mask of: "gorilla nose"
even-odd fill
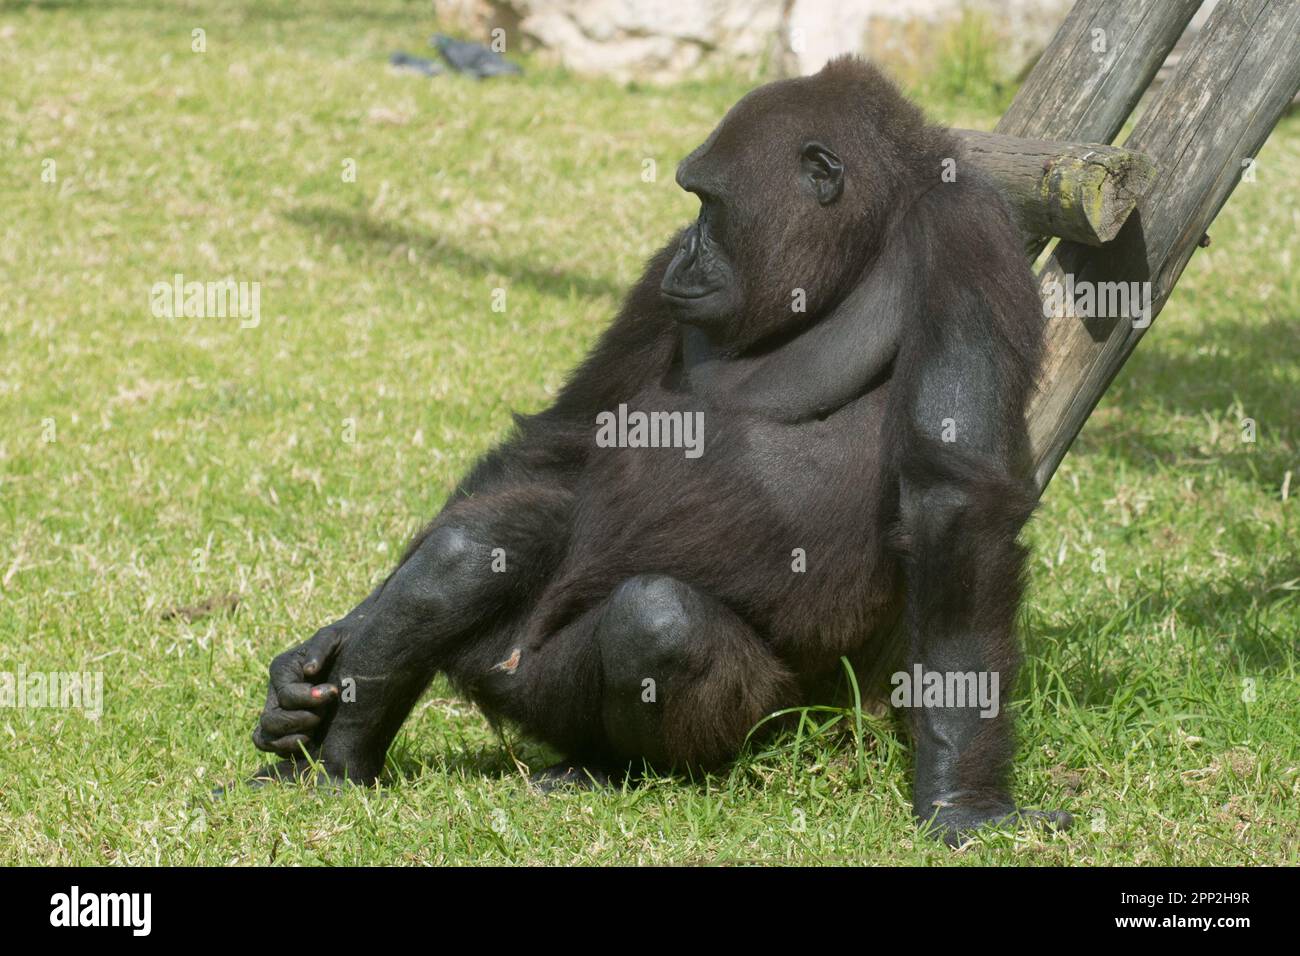
[[[720,185],[718,177],[709,164],[697,160],[698,150],[678,164],[675,176],[676,181],[680,188],[701,198],[702,199],[716,192]]]
[[[688,192],[693,192],[699,184],[693,174],[693,165],[692,161],[699,149],[686,157],[678,164],[675,175],[675,179],[680,188]]]
[[[693,260],[697,254],[699,246],[699,230],[697,226],[692,225],[687,231],[678,250],[678,256],[685,261]]]

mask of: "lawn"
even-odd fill
[[[508,430],[510,409],[540,409],[609,318],[646,257],[696,210],[671,173],[750,84],[741,78],[655,89],[580,79],[530,63],[526,77],[485,82],[390,72],[389,51],[421,52],[433,26],[425,2],[109,2],[0,3],[0,672],[102,671],[103,710],[0,708],[0,862],[33,864],[587,863],[1224,864],[1300,862],[1300,544],[1295,509],[1300,490],[1300,281],[1296,280],[1300,116],[1285,120],[1195,256],[1167,308],[1089,422],[1028,528],[1033,574],[1022,627],[1028,657],[1016,697],[1022,743],[1016,791],[1026,805],[1071,808],[1079,822],[1069,834],[989,833],[956,852],[917,837],[910,821],[910,744],[892,718],[850,720],[746,757],[730,772],[702,781],[658,780],[623,791],[536,797],[523,786],[515,759],[537,768],[549,754],[512,734],[500,739],[476,711],[436,684],[398,737],[382,787],[330,797],[289,786],[213,799],[210,790],[259,766],[250,741],[270,657],[351,608],[391,567],[410,533],[434,513],[467,466]],[[260,319],[156,317],[150,289],[174,277],[260,282]],[[936,120],[989,127],[997,117],[987,101],[922,98]],[[168,613],[209,601],[212,614]]]

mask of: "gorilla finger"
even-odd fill
[[[261,717],[260,726],[265,736],[270,739],[292,734],[304,734],[318,725],[321,719],[319,714],[304,710],[277,710],[265,713]]]
[[[338,698],[339,692],[337,685],[327,683],[315,685],[303,682],[296,682],[276,689],[280,706],[285,709],[311,709],[323,707]]]
[[[272,660],[269,669],[270,681],[272,689],[277,692],[283,686],[302,681],[304,676],[303,657],[301,648],[295,648],[278,655]]]
[[[331,627],[319,630],[303,647],[304,658],[303,665],[303,673],[307,676],[313,676],[319,673],[328,665],[343,641],[343,630]]]
[[[264,733],[260,724],[254,728],[252,735],[253,742],[256,748],[262,751],[276,753],[273,746],[275,741]]]
[[[303,748],[310,745],[310,738],[302,734],[292,734],[281,737],[270,742],[267,748],[269,751],[286,757],[301,756]]]

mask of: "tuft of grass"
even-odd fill
[[[963,5],[958,16],[942,26],[935,45],[934,56],[927,58],[924,67],[913,77],[917,94],[925,101],[951,104],[960,108],[1001,114],[1011,102],[1016,88],[1004,56],[1005,38],[995,27],[985,12]]]
[[[391,74],[390,50],[420,50],[432,28],[425,3],[237,0],[220,4],[105,2],[0,3],[0,210],[0,670],[102,672],[104,710],[96,719],[76,709],[0,708],[0,861],[81,864],[611,863],[1178,864],[1297,863],[1300,778],[1296,498],[1300,292],[1294,263],[1300,124],[1286,120],[1258,158],[1258,182],[1239,186],[1159,321],[1088,424],[1028,528],[1033,578],[1022,621],[1028,658],[1015,701],[1022,743],[1016,791],[1026,805],[1069,808],[1080,821],[1070,834],[989,833],[955,853],[915,834],[910,817],[910,747],[897,721],[849,708],[807,711],[794,731],[714,777],[539,799],[523,788],[513,756],[536,767],[552,756],[529,741],[501,740],[478,714],[437,683],[399,735],[381,786],[335,797],[292,787],[210,796],[260,763],[249,742],[271,656],[349,609],[392,564],[409,534],[438,507],[460,474],[510,426],[509,410],[541,408],[614,312],[647,256],[696,210],[670,172],[745,89],[727,81],[635,90],[532,68],[525,78],[487,82]],[[262,321],[154,318],[149,289],[179,272],[190,279],[260,281]],[[926,94],[936,118],[990,126],[996,111]],[[190,52],[193,29],[206,30],[207,52]],[[506,311],[492,311],[494,289],[506,289]]]

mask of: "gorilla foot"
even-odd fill
[[[1069,829],[1074,818],[1066,811],[1048,811],[999,806],[965,806],[953,804],[938,804],[938,808],[929,818],[920,818],[923,826],[929,834],[941,840],[949,846],[956,847],[975,835],[976,831],[986,826],[1017,829],[1027,824],[1062,831]]]
[[[594,790],[612,786],[613,780],[610,774],[602,770],[569,763],[560,763],[530,774],[528,783],[542,795],[565,789]]]

